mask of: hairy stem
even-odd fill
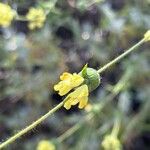
[[[104,72],[105,70],[118,62],[127,55],[133,51],[137,49],[135,48],[137,48],[146,41],[144,40],[146,39],[143,39],[141,40],[136,44],[129,49],[127,50],[116,58],[111,61],[98,70],[97,72],[100,73]]]
[[[20,138],[20,137],[28,132],[34,128],[46,119],[56,111],[62,107],[64,103],[64,101],[63,101],[60,103],[44,115],[30,125],[25,128],[22,130],[18,132],[18,133],[11,137],[7,140],[4,142],[0,144],[0,149],[4,148],[5,147],[16,140],[16,139]]]

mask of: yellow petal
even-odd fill
[[[83,83],[84,79],[83,77],[75,73],[74,73],[72,77],[72,82],[71,82],[73,87],[77,87],[78,86],[82,83]]]
[[[54,84],[54,90],[57,91],[59,90],[60,86],[60,84],[56,84],[55,86]]]
[[[67,101],[68,102],[65,102],[64,106],[68,111],[71,107],[71,105],[69,101]]]
[[[59,91],[59,95],[62,96],[66,94],[71,90],[69,89],[71,88],[68,87],[64,88],[60,90]]]
[[[80,99],[79,106],[77,106],[81,109],[82,109],[86,106],[88,101],[88,97],[83,97],[85,98]]]
[[[77,99],[72,99],[72,100],[71,104],[73,105],[77,105],[75,104],[79,103],[79,99],[75,98]]]
[[[32,30],[36,28],[41,28],[43,25],[46,18],[46,16],[43,10],[39,8],[30,8],[29,12],[27,13],[26,17],[29,21],[29,28]]]
[[[72,74],[65,72],[60,76],[60,80],[70,80],[72,76]]]
[[[79,97],[85,97],[89,95],[88,88],[89,87],[85,84],[81,86],[77,89],[77,93],[81,93],[79,95]]]
[[[73,75],[67,72],[63,73],[60,77],[60,81],[61,80],[59,83],[54,86],[54,90],[59,91],[59,94],[62,96],[68,93],[69,91],[78,86],[84,81],[83,77],[82,77],[79,75],[75,73]],[[72,97],[77,97],[76,94],[77,96],[80,91],[79,89],[77,92],[73,93]]]
[[[64,95],[68,93],[71,89],[70,87],[70,83],[67,81],[60,81],[58,84],[54,85],[54,89],[55,91],[59,91],[59,95],[63,96]]]
[[[79,87],[75,90],[75,91],[71,93],[66,97],[66,101],[64,105],[64,106],[66,109],[70,109],[71,107],[71,105],[77,105],[75,104],[79,103],[79,107],[80,109],[84,108],[87,104],[88,100],[88,89],[87,85],[83,85]]]

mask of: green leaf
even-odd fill
[[[81,71],[83,78],[85,76],[87,72],[87,68],[88,64],[86,64]]]

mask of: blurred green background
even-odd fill
[[[88,66],[97,69],[111,60],[139,41],[150,27],[150,0],[105,0],[103,1],[79,0],[8,0],[3,2],[7,2],[13,8],[17,10],[18,14],[25,15],[31,7],[41,6],[45,9],[50,9],[44,26],[40,29],[32,31],[29,30],[26,21],[13,21],[12,25],[8,28],[0,28],[0,141],[4,140],[29,124],[45,113],[50,109],[63,100],[53,89],[53,85],[58,82],[60,74],[65,71],[72,72],[79,72],[84,65],[88,62]],[[105,71],[102,75],[102,83],[97,89],[90,94],[89,103],[98,103],[105,98],[108,93],[124,74],[128,74],[127,85],[113,100],[106,108],[91,121],[86,123],[74,134],[61,143],[57,145],[57,150],[97,150],[101,149],[102,136],[111,131],[116,112],[117,111],[122,114],[122,124],[120,137],[127,137],[122,139],[123,149],[128,150],[150,150],[150,119],[149,115],[150,111],[149,103],[150,91],[150,63],[148,59],[150,55],[149,51],[150,47],[150,43],[146,43],[137,50],[117,64]],[[9,150],[34,150],[40,140],[46,139],[49,140],[55,139],[76,123],[83,119],[87,112],[79,109],[76,106],[68,111],[63,108],[50,117],[35,129],[18,140],[6,148]],[[140,118],[130,132],[126,132],[126,126],[135,118]],[[145,111],[145,106],[149,107]]]

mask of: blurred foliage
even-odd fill
[[[62,100],[62,98],[53,91],[53,86],[57,81],[60,75],[63,71],[78,72],[87,62],[90,67],[97,69],[105,64],[141,39],[143,35],[150,27],[150,0],[107,0],[103,1],[95,0],[48,0],[44,1],[8,0],[3,0],[15,8],[20,15],[25,15],[28,11],[30,7],[39,6],[45,9],[48,13],[46,22],[44,28],[32,32],[28,29],[26,21],[14,21],[11,27],[7,28],[0,28],[0,140],[2,141],[14,133],[32,122]],[[121,141],[125,150],[146,150],[150,149],[150,127],[149,108],[144,114],[146,105],[150,106],[149,104],[150,90],[150,77],[149,79],[150,72],[149,67],[150,63],[148,59],[150,55],[148,51],[150,45],[148,43],[140,47],[138,51],[132,54],[121,62],[108,70],[102,76],[102,84],[98,87],[96,91],[92,92],[90,98],[90,103],[97,103],[101,102],[116,83],[124,76],[127,80],[128,84],[123,89],[105,109],[91,121],[86,123],[74,134],[57,146],[57,149],[64,150],[68,149],[71,150],[98,150],[102,141],[103,136],[111,131],[111,127],[116,116],[116,112],[121,115],[122,124],[120,136]],[[19,149],[26,150],[31,150],[36,149],[37,143],[41,140],[46,139],[50,140],[58,137],[73,125],[84,118],[86,111],[79,111],[76,107],[68,111],[64,109],[60,110],[38,127],[7,148],[11,150]],[[135,118],[139,116],[142,117],[142,121],[137,121],[136,126],[128,129],[127,125]]]

